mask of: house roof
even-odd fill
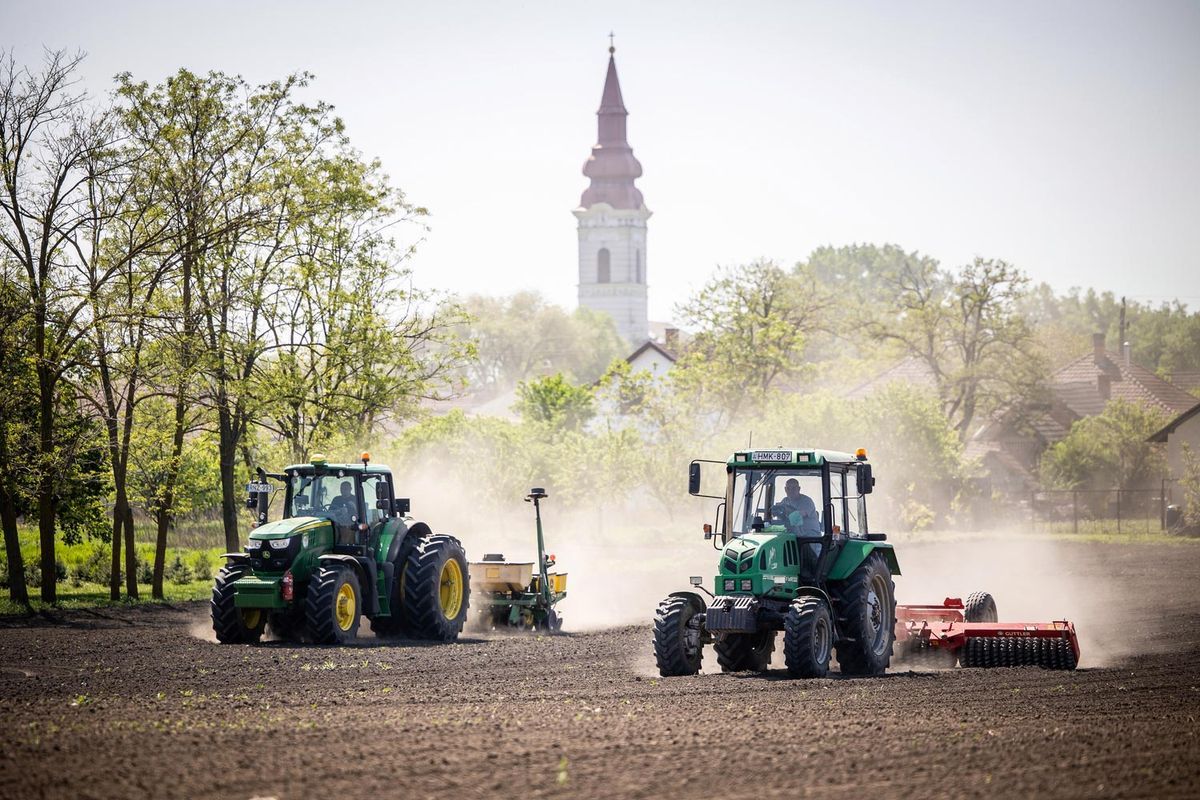
[[[1196,397],[1138,364],[1125,362],[1119,354],[1105,350],[1098,350],[1075,359],[1062,367],[1051,376],[1051,388],[1056,398],[1080,417],[1091,416],[1101,413],[1110,400],[1123,400],[1159,410],[1172,415],[1188,410],[1196,403]],[[1100,386],[1105,380],[1108,384],[1107,396]]]
[[[1197,402],[1194,406],[1180,414],[1163,428],[1147,439],[1148,442],[1166,442],[1170,434],[1186,421],[1200,413],[1200,402]]]
[[[1185,370],[1171,373],[1168,379],[1174,385],[1189,392],[1194,392],[1200,389],[1200,370]]]
[[[644,353],[648,350],[653,350],[659,354],[670,363],[676,363],[677,357],[652,340],[647,340],[625,359],[628,363],[632,363]]]

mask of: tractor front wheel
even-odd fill
[[[775,631],[764,631],[756,633],[730,633],[721,638],[715,645],[718,662],[723,672],[755,671],[761,672],[769,669],[772,654],[775,648]]]
[[[829,607],[823,598],[815,596],[802,596],[793,601],[786,615],[784,625],[784,651],[785,663],[788,673],[794,677],[809,678],[826,677],[831,656],[833,636],[833,620]]]
[[[230,565],[220,569],[215,578],[210,606],[213,627],[217,640],[222,643],[256,643],[260,640],[267,621],[267,611],[255,608],[238,608],[235,603],[235,590],[232,583],[252,573],[248,568]]]
[[[347,644],[356,638],[362,611],[360,583],[353,569],[345,564],[320,567],[312,578],[307,595],[306,610],[307,625],[315,643],[322,644]]]
[[[465,553],[459,540],[449,535],[435,534],[419,538],[410,552],[404,567],[403,580],[404,604],[403,612],[411,633],[418,638],[439,641],[454,641],[461,632],[468,615],[470,589],[467,563]]]
[[[884,557],[878,552],[874,552],[841,584],[831,589],[837,605],[840,633],[844,638],[836,644],[837,657],[842,673],[849,675],[878,675],[883,673],[890,664],[895,636],[895,595],[893,579]]]
[[[655,614],[654,635],[654,647],[657,664],[661,675],[665,677],[674,676],[694,675],[699,672],[702,660],[701,624],[696,615],[704,611],[703,602],[686,596],[670,596],[660,603]]]

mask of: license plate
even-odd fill
[[[269,484],[265,483],[251,482],[247,484],[247,493],[269,493],[271,488]]]
[[[765,450],[763,451],[753,451],[753,460],[757,462],[790,462],[794,459],[792,451]]]

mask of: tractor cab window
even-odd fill
[[[733,516],[732,531],[736,536],[771,526],[782,526],[803,538],[820,538],[823,533],[821,511],[823,498],[820,471],[782,468],[765,470],[740,470],[734,473],[732,499]]]
[[[289,477],[289,483],[287,517],[308,516],[322,517],[333,521],[339,540],[358,523],[360,516],[360,504],[356,478],[352,475],[342,476],[331,474],[311,475],[297,474]]]
[[[367,474],[362,479],[363,494],[366,506],[365,512],[367,524],[373,528],[387,518],[387,511],[378,507],[380,500],[390,500],[391,494],[386,475]]]

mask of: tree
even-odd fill
[[[477,393],[500,392],[523,380],[561,372],[582,383],[597,380],[613,359],[628,354],[610,316],[582,308],[571,314],[549,303],[539,293],[526,291],[505,297],[470,296],[463,303],[470,320],[463,335],[472,340],[477,350],[477,358],[464,369],[468,390]]]
[[[978,258],[954,274],[945,274],[930,260],[909,261],[892,278],[890,312],[862,322],[875,341],[897,343],[905,354],[922,362],[932,375],[944,413],[964,442],[981,412],[1038,399],[1045,366],[1032,330],[1020,307],[1029,280],[1021,272],[1005,262]]]
[[[413,415],[421,399],[444,399],[456,387],[456,373],[473,351],[454,334],[464,319],[458,307],[412,287],[405,261],[412,250],[400,254],[385,232],[398,223],[420,217],[425,211],[409,206],[380,173],[378,163],[365,164],[348,152],[318,163],[302,186],[305,196],[301,203],[312,212],[297,222],[291,244],[294,252],[280,278],[284,288],[281,313],[268,320],[270,345],[255,376],[252,394],[264,399],[260,423],[288,444],[293,461],[302,461],[318,443],[326,448],[336,436],[362,441],[381,423]]]
[[[1087,488],[1105,489],[1116,488],[1134,488],[1164,473],[1165,463],[1160,449],[1146,440],[1169,421],[1164,413],[1120,399],[1108,403],[1101,414],[1076,421],[1065,438],[1047,448],[1042,457],[1040,469],[1043,482],[1053,487],[1066,489]]]
[[[571,384],[561,372],[541,379],[519,383],[517,389],[518,399],[517,408],[523,419],[530,422],[544,424],[552,428],[579,431],[595,415],[594,396],[591,387]]]
[[[341,121],[330,118],[327,105],[308,106],[297,101],[294,94],[308,84],[307,74],[256,87],[217,72],[203,77],[183,69],[156,88],[121,75],[118,93],[124,103],[126,125],[133,140],[147,152],[148,171],[158,180],[164,211],[173,220],[173,243],[179,259],[175,373],[175,462],[182,456],[188,407],[198,399],[213,408],[219,448],[222,515],[227,547],[235,550],[239,544],[235,468],[241,441],[259,409],[259,399],[250,394],[252,376],[269,343],[267,332],[282,303],[280,274],[297,219],[307,214],[296,186],[330,139],[343,139]]]
[[[87,190],[97,176],[94,171],[97,155],[110,147],[113,130],[107,113],[91,110],[84,95],[73,91],[73,81],[82,56],[68,56],[61,51],[48,53],[41,73],[17,67],[11,54],[0,56],[0,250],[21,268],[13,271],[32,317],[29,333],[37,393],[37,419],[36,498],[42,573],[41,599],[56,602],[55,539],[56,498],[78,444],[60,438],[59,411],[65,401],[63,378],[80,367],[90,308],[77,263],[72,260],[71,243],[88,217]]]
[[[831,299],[819,285],[812,270],[800,265],[791,274],[770,261],[758,261],[744,266],[721,269],[694,297],[676,310],[682,322],[697,331],[678,365],[680,380],[685,380],[693,390],[710,394],[718,407],[734,415],[746,400],[760,401],[768,391],[801,374],[805,366],[802,353],[810,335],[829,328],[825,313],[831,307]]]
[[[28,595],[24,574],[24,562],[19,543],[17,519],[33,507],[31,502],[35,492],[35,478],[29,467],[36,462],[37,385],[30,344],[32,317],[16,281],[10,273],[16,265],[4,255],[0,255],[0,381],[6,389],[0,393],[0,522],[3,532],[8,569],[10,599],[28,606]]]

